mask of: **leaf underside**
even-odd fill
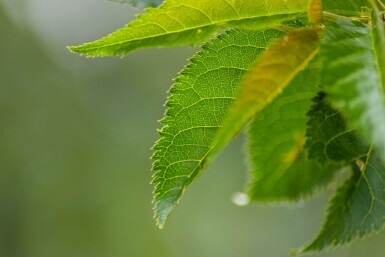
[[[345,165],[351,168],[352,173],[350,178],[345,181],[335,194],[329,204],[326,218],[316,238],[309,244],[298,251],[301,252],[312,252],[317,251],[334,246],[345,244],[358,237],[363,237],[383,228],[385,223],[385,166],[384,164],[370,146],[366,146],[357,136],[354,130],[345,128],[342,116],[323,101],[319,100],[310,113],[312,118],[310,123],[309,132],[310,139],[309,148],[310,157],[318,160],[322,159],[326,156],[329,162],[337,162]],[[322,151],[320,151],[321,147],[312,147],[318,144],[324,146]]]
[[[155,161],[153,166],[154,174],[153,183],[156,184],[154,194],[154,204],[155,218],[159,226],[163,226],[170,212],[178,202],[184,190],[199,174],[206,164],[206,156],[212,148],[213,140],[218,129],[222,126],[223,120],[231,103],[235,99],[243,74],[247,71],[254,61],[267,47],[271,41],[282,36],[282,32],[273,29],[262,31],[250,31],[234,30],[222,35],[203,46],[203,50],[191,59],[191,63],[184,69],[170,91],[171,95],[166,105],[168,109],[161,123],[165,126],[159,133],[161,138],[154,147],[155,152],[153,157]]]
[[[98,40],[78,46],[70,46],[69,50],[91,57],[104,56],[123,55],[140,48],[163,46],[174,46],[188,44],[195,44],[200,43],[206,40],[215,32],[219,29],[227,27],[238,28],[251,28],[258,29],[265,28],[289,19],[306,14],[309,0],[285,0],[283,5],[282,1],[274,1],[254,0],[246,4],[243,0],[210,0],[209,2],[201,0],[166,0],[162,5],[157,8],[150,8],[146,9],[147,13],[139,15],[137,20],[132,22],[108,36]]]

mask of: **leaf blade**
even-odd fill
[[[377,6],[374,1],[370,1],[372,9],[372,19],[373,23],[372,36],[371,34],[372,39],[373,47],[375,55],[377,58],[377,64],[379,72],[381,76],[382,86],[385,90],[385,30],[384,21],[380,18],[381,16],[380,12]]]
[[[374,232],[384,229],[385,209],[385,196],[383,192],[385,188],[378,187],[378,180],[383,182],[385,178],[384,172],[385,167],[377,154],[368,154],[369,161],[366,163],[363,172],[356,164],[352,164],[353,174],[341,187],[334,196],[328,208],[328,215],[325,222],[322,227],[315,240],[305,247],[301,252],[312,252],[321,250],[333,246],[338,246],[346,244],[355,239],[370,235]],[[361,200],[363,199],[369,199],[369,203]]]
[[[299,250],[299,253],[303,253],[319,251],[329,247],[342,245],[347,243],[356,238],[366,236],[376,231],[383,229],[385,225],[385,166],[383,162],[375,152],[361,141],[354,132],[344,126],[344,121],[340,113],[329,106],[323,101],[318,101],[318,105],[312,111],[313,120],[309,131],[313,131],[317,128],[321,131],[312,135],[312,142],[320,142],[332,145],[332,154],[338,157],[330,161],[342,163],[351,167],[352,171],[351,175],[342,185],[333,196],[329,204],[326,217],[317,235],[313,241]],[[327,127],[329,131],[326,133],[322,133]],[[339,137],[338,143],[332,143]]]
[[[179,1],[175,0],[166,0],[162,5],[157,8],[151,8],[147,9],[147,13],[140,15],[137,20],[130,23],[124,28],[120,29],[104,38],[78,46],[70,46],[69,50],[91,57],[117,55],[123,55],[139,48],[161,46],[173,46],[187,44],[195,44],[203,42],[219,29],[223,27],[236,27],[241,28],[245,26],[244,22],[248,26],[252,23],[261,24],[256,27],[261,27],[292,18],[306,13],[309,0],[302,1],[294,0],[286,0],[285,2],[257,0],[248,4],[240,0],[233,0],[229,1],[217,0],[204,1],[188,0]]]
[[[356,134],[357,131],[353,129],[346,129],[345,120],[342,118],[340,113],[326,104],[327,98],[322,91],[314,100],[314,104],[308,114],[309,118],[307,131],[306,134],[307,139],[305,147],[308,152],[309,159],[313,159],[324,165],[330,163],[334,163],[343,165],[355,161],[358,157],[366,155],[368,148]]]
[[[320,52],[321,72],[322,84],[326,92],[330,97],[331,104],[341,110],[348,119],[348,123],[354,128],[357,128],[368,141],[373,143],[380,156],[385,157],[385,141],[382,139],[385,132],[385,100],[381,77],[379,69],[376,55],[372,47],[372,40],[370,30],[366,25],[360,22],[354,22],[338,19],[329,24],[326,30],[324,39]]]
[[[283,38],[275,42],[261,57],[251,70],[245,79],[244,84],[224,123],[216,138],[212,154],[215,154],[225,146],[241,129],[254,115],[272,101],[290,82],[314,57],[318,51],[319,38],[315,29],[306,28],[288,32]]]
[[[294,201],[306,199],[314,193],[323,189],[327,186],[334,177],[335,173],[339,170],[339,166],[333,164],[323,167],[314,160],[307,160],[306,152],[304,148],[308,117],[307,112],[311,105],[311,100],[318,90],[318,78],[317,80],[318,69],[307,69],[299,74],[275,100],[261,111],[251,123],[248,131],[249,139],[249,150],[251,158],[253,180],[250,186],[249,191],[250,199],[261,202]]]
[[[338,14],[342,15],[351,16],[359,16],[359,14],[365,14],[366,10],[365,9],[369,6],[368,1],[369,0],[346,0],[342,1],[328,0],[323,0],[322,3],[324,10],[327,11]]]
[[[153,168],[155,172],[153,181],[155,185],[154,196],[154,206],[155,218],[159,226],[163,227],[172,209],[177,205],[184,191],[199,175],[207,163],[207,156],[212,147],[213,141],[218,130],[231,103],[234,99],[244,73],[259,55],[265,50],[272,40],[283,36],[281,31],[272,29],[263,31],[247,31],[235,30],[220,36],[204,46],[202,51],[193,58],[190,65],[186,67],[170,91],[171,95],[167,103],[168,110],[166,112],[165,117],[161,122],[164,126],[160,132],[161,138],[154,147],[155,152],[153,156],[154,161]],[[171,168],[169,163],[175,163]],[[191,161],[182,163],[186,159]]]

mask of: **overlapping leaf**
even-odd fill
[[[315,99],[315,103],[308,115],[309,115],[308,129],[306,134],[307,140],[305,147],[308,150],[309,158],[316,160],[321,164],[334,163],[346,164],[355,161],[359,156],[363,156],[367,153],[368,149],[367,145],[362,142],[356,135],[356,131],[353,129],[346,129],[345,122],[340,116],[340,113],[330,107],[323,102],[325,97],[324,93],[320,93],[318,97]]]
[[[307,160],[306,152],[304,149],[306,128],[306,124],[308,120],[307,113],[311,105],[311,100],[318,90],[317,69],[309,69],[300,73],[289,85],[274,101],[262,110],[252,122],[248,132],[250,145],[249,150],[253,167],[253,180],[249,194],[251,199],[259,201],[295,201],[310,196],[313,192],[323,188],[334,178],[334,173],[340,169],[338,165],[330,164],[323,167],[316,160]]]
[[[165,126],[160,132],[161,138],[154,147],[156,151],[153,157],[155,161],[153,168],[155,173],[153,181],[156,185],[154,193],[155,217],[159,226],[163,226],[170,212],[178,202],[184,190],[200,173],[206,163],[206,158],[212,147],[214,137],[218,129],[222,126],[223,120],[231,103],[234,99],[238,91],[238,87],[244,73],[272,40],[282,36],[282,32],[275,30],[269,30],[257,32],[237,30],[220,36],[204,46],[202,51],[192,58],[190,65],[185,68],[175,85],[170,90],[171,96],[167,103],[168,109],[161,123]]]
[[[351,16],[358,16],[366,14],[369,3],[370,0],[323,0],[322,2],[324,10],[327,11],[338,14],[342,15]]]
[[[309,0],[288,0],[272,1],[256,0],[252,1],[234,0],[166,0],[162,5],[157,8],[151,8],[147,9],[147,13],[138,16],[138,19],[130,23],[124,28],[120,29],[108,36],[99,40],[79,46],[70,47],[70,50],[90,57],[116,55],[123,55],[140,48],[162,46],[173,46],[187,44],[194,44],[202,42],[220,28],[226,27],[249,28],[258,28],[270,26],[287,19],[292,19],[300,15],[305,15],[309,4]]]
[[[223,148],[244,126],[254,115],[272,101],[291,81],[297,74],[303,70],[306,66],[314,57],[318,51],[319,38],[315,29],[306,29],[291,30],[280,40],[276,42],[269,48],[252,68],[245,79],[244,84],[239,93],[237,99],[234,103],[228,114],[221,130],[219,130],[213,149],[214,154]]]
[[[381,14],[377,6],[374,1],[371,1],[372,13],[372,21],[373,25],[372,32],[372,37],[373,47],[375,55],[377,58],[377,63],[378,71],[381,77],[383,89],[385,89],[385,27],[383,19],[381,18]]]
[[[349,242],[356,237],[362,237],[383,228],[385,224],[385,166],[377,154],[373,152],[371,147],[365,146],[351,129],[345,128],[344,121],[339,113],[331,108],[322,101],[318,101],[318,105],[314,107],[311,113],[313,119],[310,123],[309,132],[312,142],[324,145],[324,150],[323,154],[329,159],[342,163],[343,162],[351,166],[352,172],[351,176],[337,191],[330,203],[327,217],[320,231],[315,240],[299,251],[304,252],[316,251],[333,246],[344,244]],[[310,152],[314,157],[320,154],[319,147],[314,153],[311,147]]]
[[[322,0],[312,0],[309,6],[308,13],[308,17],[311,24],[317,24],[317,25],[321,24],[322,20],[323,13]]]
[[[385,142],[384,138],[385,130],[385,103],[381,76],[381,72],[385,67],[379,67],[375,50],[373,48],[373,38],[369,27],[363,23],[337,19],[328,25],[320,54],[322,83],[326,91],[330,96],[330,100],[334,106],[343,111],[352,127],[358,128],[368,141],[373,143],[380,156],[385,157]]]

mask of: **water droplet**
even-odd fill
[[[239,192],[235,193],[232,197],[232,201],[235,205],[240,206],[245,206],[249,204],[250,200],[247,194]]]

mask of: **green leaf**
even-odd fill
[[[335,172],[339,169],[339,166],[332,164],[322,167],[316,160],[307,160],[306,153],[303,148],[305,142],[306,124],[308,120],[307,112],[311,105],[311,100],[318,90],[317,69],[309,69],[300,73],[278,97],[270,104],[262,110],[252,122],[248,131],[249,137],[249,150],[253,167],[253,180],[249,193],[251,199],[259,201],[278,201],[282,200],[296,201],[310,196],[313,192],[324,188],[334,177]]]
[[[324,0],[322,1],[323,9],[326,11],[342,15],[351,16],[358,16],[361,14],[365,14],[367,10],[368,6],[368,0]]]
[[[126,4],[132,5],[140,8],[147,7],[155,7],[159,5],[164,1],[162,0],[109,0],[111,1]]]
[[[368,152],[368,147],[356,135],[356,131],[352,129],[346,130],[345,121],[340,117],[340,113],[324,103],[325,99],[324,93],[320,93],[318,97],[314,100],[315,102],[311,110],[308,114],[310,118],[308,123],[308,127],[306,135],[307,139],[305,147],[308,150],[309,158],[319,161],[319,163],[324,165],[327,163],[338,163],[345,164],[356,160],[358,156],[363,156]]]
[[[218,132],[212,152],[214,154],[221,150],[243,127],[247,122],[275,98],[280,94],[282,90],[286,87],[297,74],[302,71],[318,52],[318,47],[319,39],[316,30],[307,28],[290,31],[281,39],[276,41],[261,57],[251,69],[245,79],[244,84],[239,93],[237,98],[229,112],[220,131]]]
[[[153,181],[156,185],[154,193],[155,217],[159,226],[163,227],[170,212],[176,206],[184,191],[201,172],[207,163],[207,156],[212,147],[213,141],[218,129],[222,126],[223,120],[231,103],[235,98],[244,72],[248,70],[258,56],[264,51],[271,41],[282,36],[282,32],[273,29],[264,31],[247,31],[235,30],[222,35],[203,46],[203,50],[193,57],[190,64],[183,70],[180,76],[170,90],[171,96],[166,105],[168,109],[161,123],[165,126],[159,133],[161,138],[154,147],[156,151],[153,156],[154,162],[153,168],[155,172]]]
[[[385,157],[385,142],[384,138],[385,124],[385,106],[381,70],[378,63],[376,53],[373,48],[373,40],[370,28],[366,25],[357,21],[353,22],[345,20],[337,19],[329,24],[326,30],[320,54],[322,84],[325,90],[330,97],[331,103],[347,117],[351,127],[358,128],[368,141],[373,143],[380,156]]]
[[[305,252],[318,251],[333,246],[345,244],[356,238],[361,238],[377,231],[384,229],[385,213],[385,165],[376,154],[369,151],[366,157],[368,161],[352,165],[353,175],[343,185],[337,192],[331,201],[326,219],[316,239],[310,244],[300,251]]]
[[[377,58],[377,66],[379,71],[381,75],[382,83],[383,88],[385,88],[385,30],[384,21],[380,18],[382,14],[381,15],[375,3],[375,1],[371,1],[371,6],[373,10],[372,15],[373,28],[372,31],[372,40],[375,53],[375,55]]]
[[[264,28],[288,19],[292,19],[300,15],[305,15],[310,0],[296,0],[274,1],[256,0],[252,1],[234,0],[166,0],[162,5],[157,8],[148,8],[146,13],[138,16],[138,19],[130,23],[125,27],[100,40],[78,46],[69,47],[70,50],[91,57],[117,55],[123,55],[140,48],[163,46],[173,46],[187,44],[195,44],[203,42],[207,39],[215,32],[221,28],[228,27],[256,29]]]
[[[318,251],[333,246],[345,244],[358,237],[363,237],[373,232],[384,228],[385,220],[385,166],[376,153],[372,151],[372,148],[364,145],[351,130],[344,128],[344,121],[339,113],[331,108],[326,104],[319,100],[319,105],[313,108],[312,114],[314,118],[313,123],[310,129],[316,129],[315,125],[317,120],[319,131],[313,135],[313,141],[316,138],[325,145],[334,145],[330,150],[329,157],[335,157],[333,161],[345,162],[352,168],[352,175],[336,192],[329,205],[326,218],[315,240],[300,250],[299,252],[309,252]],[[320,132],[328,129],[327,133]],[[351,148],[355,143],[357,145]],[[354,142],[347,142],[350,140]]]

